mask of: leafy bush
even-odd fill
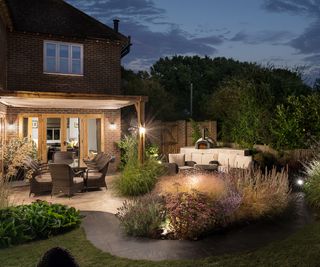
[[[195,191],[193,193],[189,193],[183,192],[181,193],[168,195],[166,198],[166,207],[168,215],[169,222],[170,222],[169,226],[173,233],[176,239],[196,239],[203,233],[210,229],[216,222],[215,212],[214,207],[210,198],[205,194]]]
[[[165,214],[164,203],[163,198],[153,195],[148,194],[148,195],[136,199],[131,201],[125,201],[122,207],[118,208],[118,213],[115,215],[119,218],[121,226],[128,235],[135,236],[155,237],[162,232],[161,227],[165,220]]]
[[[138,153],[137,146],[138,145],[137,138],[135,135],[125,135],[119,142],[118,144],[117,144],[120,149],[121,153],[120,164],[120,169],[123,170],[125,166],[130,159],[134,159],[138,157]]]
[[[305,165],[305,170],[307,178],[304,187],[305,192],[307,201],[312,205],[315,207],[319,208],[320,206],[320,160],[318,159],[314,159],[314,160]]]
[[[64,205],[58,204],[51,204],[44,201],[37,201],[29,205],[21,205],[0,210],[0,247],[8,247],[8,246],[22,243],[38,239],[48,238],[48,237],[70,230],[79,226],[81,222],[81,216],[79,212],[73,208],[70,208]]]
[[[121,174],[120,178],[116,182],[116,188],[121,195],[128,196],[136,196],[145,194],[151,191],[154,187],[157,181],[157,179],[163,172],[163,166],[153,159],[148,159],[144,164],[140,164],[136,159],[128,162]]]
[[[200,139],[202,135],[201,134],[200,126],[199,123],[198,123],[192,119],[190,119],[191,126],[192,130],[192,135],[191,133],[192,139],[192,143],[195,144],[198,140],[199,139]]]
[[[260,169],[260,170],[264,171],[266,169],[270,170],[275,166],[277,165],[277,159],[275,155],[269,152],[259,152],[255,154],[254,153],[253,159],[254,161]]]
[[[214,199],[211,198],[206,194],[194,190],[192,193],[188,193],[184,192],[176,194],[171,194],[166,196],[166,206],[169,224],[170,229],[176,239],[196,239],[205,233],[212,230],[218,226],[225,225],[234,211],[239,205],[241,201],[240,195],[234,192],[231,192],[222,198]]]

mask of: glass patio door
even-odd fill
[[[104,150],[104,116],[100,114],[82,114],[78,115],[68,114],[23,114],[19,116],[19,136],[28,138],[34,141],[38,148],[38,158],[45,162],[53,159],[53,154],[57,151],[68,151],[73,152],[75,159],[81,160]]]
[[[64,118],[66,127],[63,127],[63,136],[62,151],[65,151],[72,152],[74,156],[74,159],[78,159],[80,158],[81,148],[81,138],[82,140],[81,131],[81,122],[80,124],[81,119],[77,117],[68,117]]]

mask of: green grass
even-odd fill
[[[188,267],[195,266],[277,266],[319,266],[320,244],[320,223],[315,223],[310,225],[283,241],[273,243],[261,249],[251,252],[212,257],[201,260],[189,261],[164,261],[160,262],[140,261],[129,260],[112,256],[97,249],[86,240],[84,230],[80,228],[66,234],[54,237],[48,240],[39,241],[10,248],[0,250],[0,266],[6,267],[35,266],[42,254],[47,250],[55,246],[62,246],[70,251],[82,267],[108,266],[109,267],[115,266],[120,267],[128,266],[132,267],[157,266],[171,266],[169,267],[182,266]]]

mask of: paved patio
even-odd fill
[[[115,214],[117,212],[117,208],[121,206],[125,198],[117,196],[112,186],[112,182],[117,179],[118,175],[109,175],[106,177],[108,188],[107,190],[104,188],[76,194],[70,198],[63,196],[55,196],[51,197],[50,193],[42,195],[29,197],[29,186],[27,183],[17,182],[13,183],[12,192],[10,198],[15,205],[23,204],[27,204],[32,202],[38,199],[44,200],[50,202],[63,204],[74,207],[82,211],[99,211],[111,213]]]

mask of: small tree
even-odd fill
[[[192,130],[192,141],[194,145],[200,137],[201,139],[201,132],[199,123],[198,123],[192,119],[190,119],[191,126]]]

